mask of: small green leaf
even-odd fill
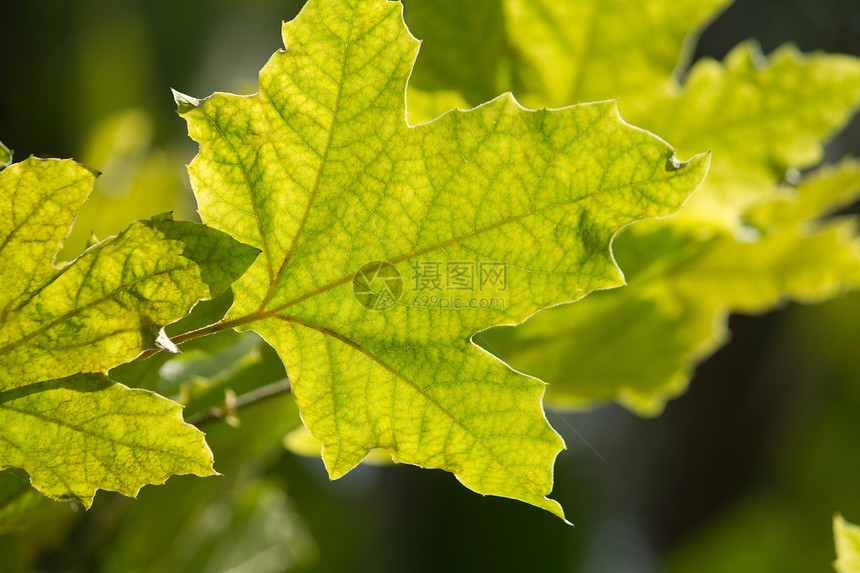
[[[12,158],[12,154],[11,150],[6,147],[1,141],[0,144],[0,169],[4,168],[11,163]]]
[[[86,508],[90,506],[96,489],[106,489],[135,497],[142,484],[163,483],[170,475],[191,473],[201,476],[213,475],[212,455],[200,431],[182,421],[181,406],[149,391],[130,389],[101,375],[91,374],[38,383],[0,392],[0,460],[4,466],[22,468],[28,472],[33,486],[46,495],[59,499],[77,498]]]
[[[836,570],[840,573],[860,573],[860,526],[855,525],[846,521],[840,514],[834,515],[833,525],[837,557],[836,561],[833,565]]]
[[[204,222],[264,251],[235,286],[235,303],[228,316],[232,324],[257,331],[278,351],[286,366],[304,423],[324,445],[322,457],[332,479],[344,475],[375,448],[386,448],[395,461],[451,470],[464,485],[478,492],[520,499],[562,516],[560,505],[546,498],[552,487],[552,463],[564,444],[546,421],[542,407],[544,383],[519,374],[470,343],[474,332],[499,323],[518,323],[542,307],[580,298],[590,291],[623,283],[608,246],[615,232],[633,220],[673,213],[705,176],[709,158],[700,155],[678,170],[666,169],[672,150],[664,141],[622,122],[612,101],[557,110],[528,111],[507,94],[469,112],[456,111],[414,128],[406,123],[405,88],[419,46],[403,25],[400,3],[377,0],[310,0],[295,21],[283,25],[285,49],[275,54],[260,74],[260,93],[246,97],[217,93],[182,113],[201,151],[188,169]],[[436,283],[421,280],[422,270],[460,270]]]
[[[0,171],[0,417],[0,467],[21,467],[29,472],[34,487],[55,498],[78,498],[88,507],[96,488],[111,489],[133,496],[146,483],[160,483],[173,473],[211,474],[211,455],[201,433],[182,422],[179,405],[147,392],[130,390],[97,374],[153,348],[165,324],[183,317],[198,300],[220,294],[252,261],[259,252],[199,223],[173,221],[169,213],[132,224],[125,232],[94,245],[73,262],[58,270],[51,262],[94,181],[96,173],[72,161],[29,159]]]
[[[11,286],[0,297],[8,298],[23,290],[15,299],[0,308],[4,320],[0,330],[0,388],[5,389],[82,372],[103,372],[118,364],[132,359],[145,350],[156,348],[156,341],[163,326],[182,317],[200,299],[213,297],[227,288],[231,279],[242,272],[258,252],[233,240],[226,235],[194,223],[172,221],[169,216],[158,216],[149,221],[136,221],[126,231],[91,248],[73,263],[56,272],[44,258],[29,276],[15,269],[25,270],[44,249],[39,242],[32,249],[24,242],[34,240],[25,227],[16,227],[9,235],[21,242],[17,248],[0,251],[0,260],[6,273],[18,273],[3,283]],[[34,275],[44,276],[54,273],[37,288],[31,287]]]

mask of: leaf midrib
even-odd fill
[[[332,116],[326,144],[320,158],[320,162],[314,182],[313,188],[307,201],[306,208],[289,248],[278,271],[272,275],[269,288],[260,306],[260,310],[264,309],[273,296],[300,239],[323,180],[323,174],[333,142],[335,128],[341,104],[344,82],[349,54],[352,43],[352,37],[357,8],[353,8],[350,22],[338,86],[332,112]],[[272,269],[269,265],[269,273],[272,274]],[[267,258],[270,266],[272,261]]]
[[[172,273],[182,269],[178,266],[152,273],[128,283],[122,285],[113,291],[102,297],[70,311],[48,323],[36,330],[1,348],[0,349],[0,356],[5,354],[62,323],[79,314],[110,300],[122,292],[144,281],[160,276]]]
[[[458,243],[464,240],[503,226],[523,219],[530,216],[539,214],[546,210],[574,204],[588,199],[600,193],[673,179],[675,175],[670,175],[664,178],[651,179],[610,187],[606,187],[567,201],[556,203],[518,215],[506,218],[484,227],[417,251],[413,251],[387,261],[391,264],[396,264]],[[242,319],[244,323],[255,321],[253,317],[266,318],[313,297],[349,282],[354,278],[354,273],[342,276],[338,279],[290,300],[271,309],[263,309]]]

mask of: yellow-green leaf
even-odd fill
[[[95,172],[72,161],[29,159],[0,171],[0,468],[19,467],[29,471],[33,487],[55,498],[77,498],[88,506],[97,488],[112,489],[132,496],[145,483],[160,483],[173,473],[211,474],[211,455],[201,433],[182,422],[179,405],[147,392],[131,390],[97,375],[159,344],[172,345],[163,334],[163,326],[182,317],[199,300],[220,294],[251,262],[259,252],[199,223],[175,222],[168,214],[133,223],[125,232],[94,245],[73,262],[57,270],[51,263],[94,182]]]
[[[81,374],[58,380],[37,383],[0,392],[0,462],[3,466],[22,468],[29,473],[32,485],[44,494],[57,499],[76,499],[88,508],[97,489],[107,489],[135,497],[142,485],[163,483],[170,475],[191,473],[201,476],[213,475],[212,455],[199,430],[183,422],[180,405],[148,391],[129,388],[96,374]]]
[[[680,93],[668,93],[627,112],[625,102],[620,103],[622,110],[634,121],[672,141],[682,153],[704,148],[713,150],[714,158],[708,180],[679,214],[681,218],[737,229],[742,214],[753,205],[769,198],[776,184],[783,180],[790,169],[806,169],[819,163],[823,157],[823,144],[850,119],[860,105],[860,59],[843,55],[817,54],[803,55],[792,46],[784,46],[765,58],[756,44],[746,43],[735,48],[722,63],[707,59],[701,60],[691,69]]]
[[[842,516],[837,514],[834,518],[833,525],[837,557],[834,567],[839,573],[860,573],[860,526],[855,525],[846,521]]]
[[[519,499],[561,515],[559,504],[546,498],[551,489],[553,460],[564,444],[546,421],[542,408],[543,382],[518,374],[471,343],[474,332],[496,324],[521,322],[536,310],[623,283],[608,246],[618,228],[643,217],[668,215],[677,209],[704,177],[708,162],[706,155],[679,164],[666,142],[621,121],[612,102],[529,112],[507,94],[469,112],[455,111],[427,124],[408,126],[404,90],[419,45],[403,26],[400,3],[377,0],[311,0],[295,20],[283,26],[285,49],[275,54],[260,74],[260,93],[247,97],[218,93],[202,101],[178,94],[177,102],[201,151],[188,168],[204,222],[262,250],[261,256],[236,284],[230,324],[254,329],[275,347],[285,364],[306,426],[324,444],[323,459],[333,479],[349,471],[374,448],[386,448],[395,461],[447,469],[474,491]]]
[[[695,364],[727,340],[726,324],[728,312],[761,313],[789,299],[812,303],[824,300],[847,289],[860,287],[860,244],[855,235],[856,221],[838,220],[815,224],[821,216],[860,192],[860,166],[850,161],[809,177],[802,185],[757,208],[754,220],[763,221],[761,234],[742,241],[725,231],[703,240],[694,228],[672,224],[672,220],[640,222],[624,231],[615,242],[615,253],[620,265],[627,271],[628,287],[614,291],[593,293],[582,302],[540,312],[520,327],[483,332],[480,342],[518,369],[550,382],[547,398],[558,404],[578,408],[614,399],[644,416],[659,414],[666,400],[684,391]]]
[[[11,162],[12,156],[12,152],[0,141],[0,169],[6,166]]]
[[[16,277],[4,277],[4,300],[19,292],[18,285],[27,286],[15,299],[2,305],[3,322],[0,326],[0,389],[15,388],[23,385],[82,372],[103,372],[116,365],[132,359],[145,350],[154,349],[163,326],[182,317],[199,300],[217,295],[229,286],[231,278],[241,273],[258,253],[224,235],[190,222],[174,221],[168,216],[158,216],[149,221],[137,221],[118,236],[97,244],[71,264],[57,272],[44,258],[31,275],[22,273],[36,256],[21,244],[0,252],[4,272],[18,272]],[[52,273],[34,289],[32,275]],[[14,233],[15,239],[34,241],[21,230]]]

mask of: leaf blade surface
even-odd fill
[[[454,111],[433,122],[412,127],[406,122],[405,87],[418,45],[403,26],[400,3],[365,0],[354,2],[312,0],[283,30],[285,49],[275,54],[260,74],[260,92],[252,96],[217,94],[200,101],[180,95],[180,111],[201,151],[188,168],[204,222],[264,251],[246,275],[236,283],[234,306],[228,315],[235,325],[256,330],[277,350],[287,368],[305,425],[324,443],[323,458],[332,478],[341,476],[377,447],[387,448],[397,461],[447,469],[474,491],[520,499],[561,515],[559,504],[546,498],[552,486],[552,462],[564,444],[547,422],[541,406],[544,384],[516,373],[471,343],[473,333],[494,324],[520,322],[537,309],[623,283],[608,246],[617,229],[636,219],[673,213],[701,180],[707,168],[706,155],[674,166],[668,144],[622,122],[612,101],[557,110],[527,111],[508,94],[468,112]],[[442,302],[423,301],[419,268],[436,265],[447,270],[458,263],[475,272],[483,265],[501,265],[505,274],[504,286],[474,281]]]

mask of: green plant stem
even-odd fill
[[[289,378],[284,378],[275,382],[266,385],[241,395],[237,397],[235,403],[228,408],[222,408],[214,407],[188,418],[186,422],[192,425],[199,426],[210,421],[221,419],[225,416],[225,411],[228,415],[243,408],[266,400],[270,398],[290,393],[291,389]]]

